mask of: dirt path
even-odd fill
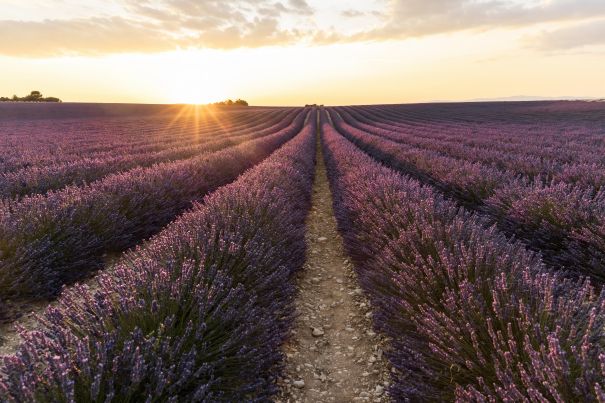
[[[338,402],[365,401],[380,402],[389,401],[385,392],[390,378],[386,360],[382,355],[382,346],[386,344],[384,340],[372,331],[369,305],[357,283],[352,267],[347,258],[337,228],[332,206],[332,199],[321,150],[318,144],[318,157],[311,212],[307,220],[307,231],[306,238],[308,247],[306,264],[298,279],[299,293],[296,303],[297,315],[291,337],[284,349],[287,359],[284,379],[280,380],[281,392],[275,401],[282,402]]]

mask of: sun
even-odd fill
[[[214,91],[206,93],[200,94],[175,94],[171,101],[173,103],[185,104],[200,105],[207,104],[224,100],[224,99],[228,97],[221,95],[216,95],[220,92]]]
[[[201,104],[205,104],[224,100],[231,97],[241,97],[233,94],[224,71],[217,65],[208,62],[197,52],[176,52],[165,56],[162,61],[163,79],[157,84],[158,90],[162,92],[162,96],[168,103]]]
[[[204,81],[206,80],[182,78],[173,83],[168,91],[168,99],[170,103],[189,104],[206,104],[221,101],[228,98],[228,93],[220,87]]]

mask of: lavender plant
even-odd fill
[[[0,198],[15,198],[37,193],[44,193],[53,189],[59,189],[68,185],[82,185],[101,178],[111,173],[120,172],[135,168],[146,167],[163,162],[168,162],[186,159],[205,153],[212,152],[250,140],[272,134],[287,127],[296,116],[292,113],[285,118],[280,117],[276,123],[272,120],[266,121],[267,125],[244,130],[233,130],[229,135],[215,136],[192,137],[184,139],[179,136],[175,139],[167,136],[172,141],[167,144],[162,144],[161,150],[137,152],[131,147],[114,149],[109,153],[105,152],[102,156],[94,157],[85,156],[79,159],[37,166],[33,166],[10,172],[0,173]],[[149,148],[147,143],[145,149]]]
[[[192,201],[201,200],[203,195],[234,179],[243,171],[261,161],[274,150],[299,132],[307,112],[298,115],[291,125],[273,134],[213,153],[171,163],[158,164],[148,168],[140,168],[112,175],[85,187],[68,187],[61,191],[28,197],[18,201],[5,201],[0,204],[0,298],[14,296],[34,298],[56,295],[64,284],[81,278],[103,265],[103,253],[121,251],[157,232],[179,213],[191,206]]]
[[[372,160],[325,122],[322,126],[322,138],[339,226],[345,238],[346,247],[354,258],[359,279],[375,309],[375,326],[392,340],[388,357],[396,370],[391,395],[396,400],[429,401],[598,401],[603,398],[605,371],[605,293],[597,294],[588,281],[575,282],[546,271],[539,257],[520,244],[508,240],[484,219],[463,210],[419,182],[402,176]]]
[[[361,114],[359,108],[335,108],[346,123],[351,126],[396,142],[432,151],[461,160],[477,162],[499,170],[510,171],[517,175],[522,175],[528,179],[542,183],[554,181],[599,188],[603,182],[605,170],[602,158],[594,144],[586,142],[586,137],[595,134],[584,130],[572,136],[553,135],[552,132],[567,130],[574,124],[582,123],[577,121],[556,126],[548,125],[536,129],[511,121],[506,123],[484,122],[472,124],[455,124],[447,125],[427,119],[422,125],[414,126],[408,125],[404,122],[387,124],[374,121]]]
[[[210,113],[192,110],[185,108],[166,114],[141,117],[136,116],[63,119],[59,117],[51,119],[35,120],[36,109],[31,110],[26,119],[8,120],[0,119],[0,172],[8,173],[35,167],[40,168],[75,162],[83,158],[101,159],[110,158],[118,154],[135,154],[157,152],[180,145],[194,145],[200,142],[241,133],[245,131],[261,131],[270,126],[288,125],[289,121],[300,109],[294,108],[253,108],[248,112],[214,112]],[[77,106],[71,105],[65,108],[78,110]]]
[[[503,170],[468,159],[453,158],[447,153],[396,142],[379,135],[374,135],[349,125],[338,114],[332,114],[332,119],[340,133],[377,159],[394,168],[411,175],[421,181],[434,186],[466,207],[485,214],[505,232],[522,239],[534,250],[541,253],[548,264],[566,271],[575,276],[588,275],[599,284],[605,281],[605,250],[601,230],[605,210],[603,202],[603,191],[597,191],[589,185],[584,186],[554,181],[533,180],[508,170]],[[517,159],[518,164],[523,165],[521,159]],[[434,149],[441,148],[438,142]]]
[[[315,155],[315,119],[311,119],[300,134],[256,167],[248,171],[235,182],[214,192],[144,245],[125,255],[111,271],[100,274],[98,290],[77,286],[64,292],[55,308],[49,308],[43,318],[43,329],[23,333],[24,340],[17,355],[6,357],[1,371],[0,396],[5,401],[77,402],[90,401],[266,401],[275,391],[274,381],[282,359],[279,347],[292,320],[293,275],[302,265],[304,258],[304,220],[309,207]]]

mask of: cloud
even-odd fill
[[[126,52],[158,52],[174,48],[174,44],[166,34],[153,25],[146,23],[131,21],[118,17],[112,18],[99,18],[66,20],[62,21],[48,20],[39,22],[19,21],[0,21],[0,36],[4,40],[0,41],[0,53],[7,55],[25,57],[43,57],[61,55],[89,55]]]
[[[102,54],[126,52],[157,52],[183,48],[209,48],[228,49],[242,47],[255,47],[303,42],[321,44],[341,42],[394,40],[465,30],[526,26],[539,23],[569,20],[579,22],[605,16],[605,0],[375,0],[370,3],[366,2],[363,9],[351,7],[337,11],[340,16],[355,20],[355,24],[331,17],[329,25],[321,25],[323,11],[328,15],[333,9],[319,3],[314,7],[304,0],[116,0],[122,11],[114,15],[91,18],[67,19],[51,19],[31,21],[0,20],[0,54],[27,57],[42,57],[77,54]],[[587,41],[582,35],[589,35],[595,42],[603,32],[600,26],[588,25],[578,31],[563,31],[553,33],[552,43],[564,47],[580,46]]]
[[[405,38],[444,33],[463,30],[525,26],[538,23],[589,18],[599,15],[605,16],[605,1],[599,0],[528,0],[522,1],[500,0],[395,0],[390,3],[389,17],[385,24],[377,28],[364,31],[355,35],[355,39],[379,40]]]
[[[605,45],[605,18],[598,20],[594,20],[563,28],[542,33],[529,39],[530,44],[542,50],[552,51],[557,50],[568,50],[574,48],[598,45]]]
[[[277,1],[267,0],[209,1],[187,0],[123,0],[124,15],[99,18],[29,21],[0,20],[0,54],[24,57],[43,57],[65,55],[92,55],[127,52],[150,53],[192,47],[220,48],[255,47],[295,42],[301,38],[300,30],[290,27],[281,27],[280,20],[286,16],[312,16],[313,10],[305,0],[291,0]]]
[[[305,1],[307,0],[290,0],[289,3],[293,10],[306,15],[313,15],[314,11],[312,7]]]
[[[346,9],[348,10],[343,10],[341,13],[342,16],[350,18],[361,17],[365,16],[366,14],[366,12],[358,10],[352,9]]]

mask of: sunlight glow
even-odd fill
[[[164,79],[157,82],[157,90],[165,96],[165,101],[171,103],[204,104],[220,101],[230,98],[236,98],[236,94],[230,94],[229,86],[224,83],[225,77],[221,63],[208,60],[202,52],[190,51],[164,53],[159,60],[160,68],[165,74]]]
[[[205,104],[224,100],[241,98],[253,105],[303,105],[307,103],[319,103],[329,105],[416,102],[439,100],[458,100],[519,95],[602,97],[605,85],[600,78],[605,67],[605,59],[599,52],[538,52],[533,49],[535,36],[554,27],[550,23],[534,27],[494,30],[478,33],[460,32],[408,40],[370,43],[347,43],[318,46],[275,46],[253,49],[214,50],[210,49],[184,50],[150,54],[120,54],[97,57],[59,57],[34,60],[0,56],[0,97],[28,93],[33,90],[60,97],[64,101],[97,102],[128,102]]]

